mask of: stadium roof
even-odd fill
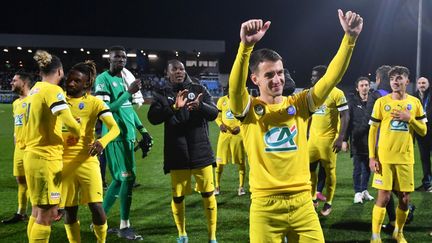
[[[22,34],[0,34],[0,46],[12,46],[33,47],[42,48],[40,47],[55,48],[84,48],[103,49],[115,45],[121,45],[128,49],[145,49],[157,51],[171,51],[175,50],[190,53],[200,52],[211,53],[225,53],[225,41],[221,40],[201,40],[179,39],[142,38],[124,37],[78,36],[58,35],[44,35]]]

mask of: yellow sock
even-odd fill
[[[108,227],[106,221],[105,224],[101,225],[93,225],[93,229],[96,237],[97,239],[97,243],[104,243],[106,242],[107,230]]]
[[[399,230],[397,231],[402,232],[407,218],[409,213],[409,210],[404,211],[397,207],[396,210],[396,217],[395,230]]]
[[[221,164],[217,164],[217,166],[215,170],[215,187],[219,187],[220,185],[221,178],[223,171],[223,167],[225,167]]]
[[[28,197],[27,196],[27,184],[24,184],[18,183],[18,213],[22,215],[25,214],[26,214],[27,208]]]
[[[64,226],[66,230],[68,241],[69,239],[69,243],[79,243],[81,242],[80,233],[80,224],[78,220],[77,222],[76,222],[72,224],[65,224]]]
[[[245,172],[246,168],[245,169],[245,164],[240,164],[239,167],[239,185],[240,187],[244,187],[245,176]]]
[[[381,230],[381,227],[385,217],[386,212],[386,208],[384,207],[380,207],[376,205],[374,205],[372,213],[372,234],[376,234],[379,235]]]
[[[178,230],[179,236],[186,236],[187,234],[185,228],[185,205],[184,200],[180,203],[176,203],[173,201],[171,202],[171,206],[174,219],[176,225]]]
[[[36,220],[36,218],[31,215],[29,218],[27,228],[27,235],[28,239],[30,239],[31,233],[32,228]]]
[[[39,224],[35,222],[33,225],[29,239],[29,243],[48,243],[49,241],[51,230],[51,226],[47,226]]]
[[[216,235],[217,215],[217,205],[216,198],[213,194],[209,197],[203,197],[203,201],[205,213],[207,218],[209,240],[216,240]]]

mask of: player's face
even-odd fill
[[[368,81],[366,80],[360,80],[357,85],[357,88],[356,89],[360,94],[364,96],[364,95],[368,94],[368,93],[370,89],[370,85]]]
[[[167,73],[170,81],[174,83],[181,83],[185,80],[186,74],[184,66],[182,63],[172,63],[174,64],[169,64],[168,67]]]
[[[88,76],[78,71],[74,70],[73,70],[68,73],[68,74],[65,85],[67,95],[74,97],[79,97],[85,93],[83,92],[86,88],[86,84],[88,80]]]
[[[19,75],[15,75],[12,79],[11,84],[10,82],[11,88],[11,90],[15,93],[20,94],[24,87],[24,82],[20,77]]]
[[[316,83],[321,77],[321,75],[319,75],[319,72],[315,70],[313,70],[311,76],[311,81],[312,85],[316,84]]]
[[[393,92],[405,92],[406,90],[406,88],[409,82],[407,75],[403,74],[397,74],[390,76],[390,84]]]
[[[260,95],[264,95],[273,97],[282,96],[283,89],[285,82],[284,70],[282,61],[279,60],[275,62],[271,61],[267,61],[261,62],[258,66],[256,73],[253,73],[251,76],[252,81],[258,86],[260,91]]]
[[[127,60],[127,56],[125,51],[119,50],[115,50],[110,52],[109,63],[110,61],[110,68],[114,70],[121,70],[126,66]]]
[[[417,82],[417,89],[421,92],[425,92],[429,87],[429,83],[428,79],[424,78],[419,78]]]

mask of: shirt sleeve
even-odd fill
[[[339,90],[336,93],[335,99],[336,107],[337,108],[339,112],[349,109],[347,100],[343,91]]]
[[[55,114],[60,111],[62,110],[69,109],[69,107],[66,102],[65,98],[65,94],[63,90],[58,86],[51,86],[53,87],[49,87],[45,92],[45,96],[44,94],[46,104],[47,104],[53,114]]]
[[[369,123],[369,125],[373,126],[371,125],[377,126],[381,123],[382,119],[381,104],[381,99],[377,99],[379,100],[376,100],[375,104],[374,104],[371,116]]]

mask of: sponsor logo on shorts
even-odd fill
[[[380,179],[376,179],[375,178],[374,183],[379,185],[383,185],[383,181]]]
[[[56,200],[54,199],[60,199],[60,194],[61,196],[60,192],[51,192],[50,195],[50,199]]]
[[[123,177],[128,177],[132,175],[132,173],[130,172],[122,172],[121,175]]]

